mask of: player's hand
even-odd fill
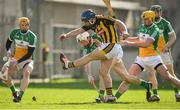
[[[17,65],[17,60],[13,58],[12,58],[10,62],[10,64],[14,69]]]
[[[129,41],[125,40],[121,40],[120,44],[122,45],[120,46],[125,46],[129,44]]]
[[[96,45],[97,46],[101,46],[103,44],[97,39],[93,39],[93,41]]]
[[[88,75],[88,82],[91,84],[95,83],[93,82],[95,81],[93,76],[92,75]]]
[[[58,39],[62,40],[61,41],[65,39],[66,38],[66,34],[60,34],[62,35],[58,36]]]
[[[8,55],[6,55],[8,59],[9,58],[13,55],[12,54],[10,50],[9,51],[8,50],[6,54]]]
[[[168,52],[169,51],[169,47],[165,46],[162,51],[164,53]]]
[[[121,39],[124,40],[130,36],[127,34],[122,34],[121,38],[122,37]]]

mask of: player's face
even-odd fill
[[[79,42],[80,45],[84,47],[85,46],[89,45],[89,40],[83,40]]]
[[[161,12],[156,12],[155,10],[155,21],[158,21],[160,18],[162,14]]]
[[[19,25],[21,31],[23,32],[27,32],[28,31],[30,26],[29,25],[29,24],[25,22],[21,22]]]
[[[85,26],[89,26],[94,24],[96,20],[95,18],[90,18],[92,19],[88,20],[83,21],[83,22]]]
[[[152,23],[152,21],[148,18],[143,18],[144,25],[146,26],[150,26]]]

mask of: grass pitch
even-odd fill
[[[25,93],[21,103],[13,103],[12,100],[12,96],[9,88],[2,86],[4,84],[0,84],[0,110],[5,109],[90,109],[104,109],[102,110],[108,109],[106,110],[115,109],[180,109],[180,103],[175,102],[174,92],[171,90],[159,90],[159,94],[162,100],[158,103],[150,103],[146,102],[145,97],[145,90],[141,89],[131,89],[126,92],[117,102],[118,103],[95,103],[95,99],[98,95],[96,91],[84,80],[66,79],[62,79],[64,80],[58,80],[51,83],[41,84],[43,83],[37,84],[31,84]],[[116,89],[119,83],[119,82],[115,82],[114,87]],[[36,97],[36,101],[33,101],[32,97]],[[113,92],[116,93],[115,89]]]

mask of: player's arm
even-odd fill
[[[170,48],[170,46],[171,48],[174,43],[175,43],[176,39],[176,34],[177,33],[173,32],[169,34],[169,40],[166,45],[166,46]]]
[[[134,41],[130,41],[126,40],[122,41],[123,45],[134,46],[135,47],[146,48],[155,41],[153,40],[155,39],[149,38],[145,39],[147,40],[143,40],[137,41],[139,40]]]
[[[93,41],[96,45],[98,47],[102,45],[102,42],[97,39],[93,39]]]
[[[59,38],[62,40],[68,38],[73,37],[85,31],[82,27],[75,29],[65,34],[60,35]]]
[[[139,40],[139,37],[128,37],[124,40],[130,41],[134,41]]]
[[[14,39],[14,35],[15,31],[12,31],[10,34],[10,35],[7,40],[6,43],[6,45],[7,57],[10,57],[11,56],[11,52],[10,47],[11,49],[11,44],[12,44]]]
[[[12,41],[8,38],[6,42],[6,50],[9,51],[11,47],[11,44],[14,42]]]
[[[115,19],[115,24],[114,24],[117,29],[119,29],[120,33],[121,33],[122,37],[123,40],[129,37],[129,35],[126,25],[121,21],[117,19]]]
[[[170,49],[175,42],[176,40],[176,34],[173,29],[170,23],[168,23],[167,26],[166,31],[167,31],[169,36],[169,40],[166,44],[163,50],[163,52],[165,52],[169,50],[169,47]]]
[[[85,67],[85,71],[88,77],[88,82],[91,84],[95,83],[94,82],[94,78],[91,72],[91,63],[90,62],[83,67]]]

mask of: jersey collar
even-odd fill
[[[28,29],[26,33],[22,33],[20,29],[20,33],[23,35],[26,35],[29,31]]]

